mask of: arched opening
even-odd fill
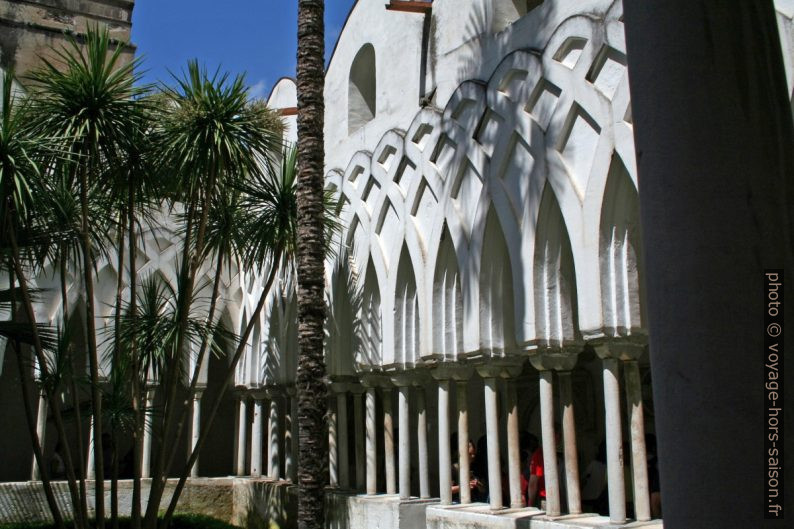
[[[433,297],[433,352],[443,354],[446,359],[455,359],[458,353],[462,351],[462,298],[461,283],[456,256],[449,232],[445,225],[441,238],[434,276]]]
[[[576,312],[576,288],[573,259],[569,237],[559,205],[550,186],[547,182],[542,196],[537,227],[534,260],[534,290],[536,329],[536,334],[543,344],[549,346],[560,346],[576,338],[578,334],[578,324]]]
[[[376,64],[374,47],[370,44],[365,44],[358,52],[353,61],[350,70],[348,88],[348,127],[349,133],[353,133],[375,117],[376,113]]]
[[[604,327],[616,335],[624,335],[631,334],[632,329],[642,328],[644,319],[641,304],[642,292],[642,283],[640,277],[641,242],[639,222],[639,207],[637,191],[626,168],[619,156],[613,154],[603,198],[600,231],[600,262]]]
[[[514,305],[511,264],[506,242],[498,219],[492,207],[488,215],[483,240],[483,250],[481,258],[480,281],[480,338],[482,347],[494,354],[503,355],[508,348],[515,345]]]
[[[414,272],[407,247],[403,245],[398,267],[394,312],[394,341],[395,361],[402,364],[413,364],[419,356],[419,347],[420,327],[418,309],[418,299]]]
[[[497,32],[501,31],[532,10],[542,4],[543,0],[493,0],[492,32]]]
[[[222,399],[211,429],[207,433],[207,437],[199,458],[199,475],[208,477],[227,476],[234,474],[233,460],[235,452],[234,448],[236,431],[235,427],[236,409],[235,397],[232,391],[226,391]],[[236,346],[235,340],[224,337],[218,337],[219,347],[224,351],[225,355],[209,354],[206,386],[202,396],[202,414],[207,416],[210,408],[217,398],[224,383],[230,360]],[[235,329],[229,312],[225,310],[220,320],[221,326],[228,331]],[[202,420],[202,428],[207,423]]]

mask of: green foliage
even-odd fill
[[[155,130],[155,142],[158,146],[157,159],[164,163],[175,177],[176,195],[187,201],[201,188],[212,182],[211,195],[225,186],[228,180],[259,172],[259,161],[270,157],[275,147],[280,144],[283,125],[279,116],[260,102],[250,102],[243,75],[231,79],[218,71],[211,75],[194,60],[189,62],[183,77],[174,76],[175,87],[164,86],[162,92],[165,102],[161,107],[163,116]]]

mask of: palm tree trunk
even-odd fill
[[[20,345],[19,341],[14,341],[12,347],[15,352],[22,390],[23,402],[27,427],[30,435],[35,459],[40,471],[40,477],[46,500],[57,529],[65,529],[64,521],[53,492],[49,474],[49,470],[44,460],[42,449],[36,428],[36,422],[33,416],[29,384]],[[10,286],[12,302],[12,321],[15,321],[16,303],[14,299],[14,276],[10,272]]]
[[[135,426],[133,430],[133,489],[131,511],[131,529],[140,529],[141,521],[141,492],[142,456],[145,421],[144,415],[141,411],[140,367],[136,341],[133,333],[130,349],[132,376],[131,383],[132,403]],[[131,178],[128,184],[128,197],[127,210],[128,216],[129,270],[129,286],[130,292],[129,313],[134,316],[137,311],[137,250],[135,208],[135,181]]]
[[[178,367],[181,353],[183,349],[188,323],[189,309],[192,302],[192,294],[196,274],[201,263],[201,258],[203,254],[203,246],[210,206],[211,192],[215,185],[216,173],[212,170],[204,189],[202,209],[197,231],[196,242],[192,257],[188,262],[191,234],[190,229],[186,232],[185,249],[183,256],[185,269],[187,274],[180,293],[178,333],[174,350],[175,357],[171,359],[165,391],[164,412],[161,434],[164,440],[169,438],[174,409],[176,405],[179,373]],[[166,450],[160,450],[157,457],[155,469],[152,475],[152,481],[146,513],[146,526],[151,529],[156,529],[156,518],[160,500],[164,491],[167,477],[164,471]]]
[[[169,525],[190,471],[197,458],[210,430],[221,404],[226,391],[234,377],[237,365],[245,349],[246,344],[261,313],[279,269],[282,256],[282,249],[278,247],[274,253],[273,264],[260,296],[256,307],[244,330],[226,373],[223,384],[214,401],[209,415],[200,433],[199,438],[183,470],[164,516],[161,529],[168,529]]]
[[[69,378],[72,406],[75,414],[76,430],[76,437],[78,449],[77,460],[79,468],[77,475],[79,482],[80,510],[82,519],[87,520],[88,516],[84,448],[80,397],[73,371]],[[59,263],[59,267],[61,288],[63,321],[64,329],[69,325],[69,311],[67,285],[67,265],[65,248],[62,248],[62,258]],[[73,348],[69,346],[69,361],[73,369],[74,363]]]
[[[118,250],[117,263],[116,305],[114,317],[114,345],[112,369],[117,369],[119,365],[121,352],[120,332],[122,312],[123,273],[124,255],[124,240],[126,232],[126,216],[123,208],[120,214],[120,224],[117,236],[117,246]],[[111,425],[112,468],[111,473],[111,525],[112,529],[118,529],[118,474],[119,468],[117,444],[118,440],[118,430],[115,425]],[[118,387],[112,389],[118,392]]]
[[[43,379],[47,379],[49,374],[46,359],[36,324],[36,320],[32,302],[21,263],[19,250],[14,229],[9,229],[8,234],[12,252],[12,262],[19,284],[26,312],[26,316],[30,324],[33,337],[34,350]],[[84,520],[81,519],[80,500],[70,450],[65,445],[64,454],[64,460],[75,522],[76,527],[83,527]],[[50,387],[45,387],[46,397],[51,407],[57,431],[60,438],[65,440],[67,438],[60,407],[60,400]],[[42,473],[46,470],[43,457],[36,460]],[[33,438],[38,444],[38,437]]]
[[[104,529],[104,472],[102,442],[102,402],[99,375],[99,362],[96,338],[94,287],[92,271],[93,267],[92,248],[88,225],[88,168],[84,166],[80,173],[81,231],[85,296],[85,304],[87,335],[91,382],[94,436],[95,492],[95,516],[97,529]]]
[[[225,254],[224,248],[219,248],[217,253],[216,268],[213,284],[212,295],[206,323],[207,328],[211,330],[217,303],[217,298],[219,293],[223,267],[223,261]],[[188,393],[191,398],[194,395],[200,373],[200,368],[209,346],[211,335],[205,334],[202,338],[201,346],[196,361],[196,366],[192,375]],[[184,405],[181,410],[177,428],[176,439],[180,439],[184,428],[189,407]],[[169,474],[179,447],[179,443],[174,443],[169,456],[166,466],[166,470]],[[187,471],[189,476],[191,470],[190,467]]]
[[[299,350],[297,379],[299,439],[298,481],[299,487],[298,522],[300,529],[322,529],[324,525],[324,488],[326,480],[323,458],[316,456],[324,450],[325,406],[327,395],[323,351],[325,303],[323,204],[324,139],[323,134],[324,112],[324,0],[298,0],[298,25],[297,91],[298,99],[298,152],[297,211],[298,338]]]

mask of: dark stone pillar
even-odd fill
[[[794,134],[772,0],[729,2],[714,0],[646,0],[624,2],[626,36],[637,154],[646,272],[648,317],[665,529],[756,527],[791,527],[794,508],[788,509],[787,520],[766,521],[764,424],[765,330],[764,269],[785,269],[785,298],[793,305],[785,311],[784,329],[794,344],[794,305],[792,265],[792,230],[794,219]],[[789,499],[794,496],[793,402],[785,411],[787,430],[786,487]],[[787,394],[794,394],[794,381]]]

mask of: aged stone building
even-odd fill
[[[343,228],[327,270],[329,308],[327,362],[330,377],[329,422],[329,527],[499,527],[572,528],[630,524],[660,528],[661,521],[651,519],[645,435],[654,433],[640,247],[636,167],[621,0],[458,0],[410,1],[358,0],[337,41],[326,75],[326,184],[340,199]],[[251,507],[261,515],[282,519],[294,506],[296,336],[294,278],[282,277],[237,372],[235,397],[228,400],[194,472],[196,477],[238,475],[236,486],[256,484],[259,504]],[[259,284],[258,278],[232,273],[224,279],[223,320],[231,330],[246,325]],[[544,511],[523,505],[524,431],[540,440],[547,494]],[[173,243],[160,232],[141,245],[142,272],[157,273],[172,284]],[[604,443],[609,503],[599,516],[582,495],[589,467]],[[778,0],[776,6],[791,94],[794,1]],[[295,82],[284,78],[275,85],[268,104],[282,112],[295,139]],[[101,264],[100,274],[109,287],[97,289],[99,300],[112,300],[117,274],[112,260]],[[467,483],[472,473],[490,486],[477,502],[466,486],[453,498],[452,483]],[[206,395],[218,385],[211,358],[201,371]],[[58,297],[39,307],[43,321],[56,317]],[[473,464],[455,454],[468,452],[468,440],[478,447]],[[23,461],[25,476],[6,474],[5,479],[26,479],[31,457]],[[200,417],[201,396],[193,402],[194,418]]]
[[[60,48],[66,41],[66,35],[71,35],[79,40],[92,25],[102,24],[108,28],[111,38],[125,46],[124,56],[131,60],[136,48],[129,43],[132,21],[133,0],[1,0],[0,5],[0,67],[5,68],[13,67],[17,75],[21,77],[39,64],[42,53],[46,56],[51,48]]]

